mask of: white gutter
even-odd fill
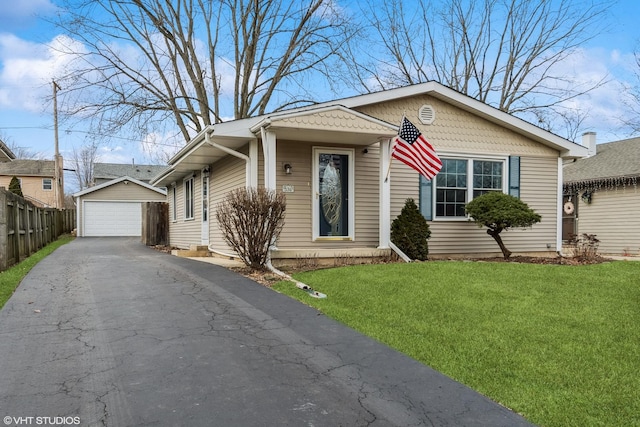
[[[249,156],[239,152],[227,147],[221,145],[215,142],[211,141],[209,132],[208,132],[206,133],[205,134],[205,142],[208,144],[229,154],[242,159],[246,161],[247,162],[251,161],[250,160]]]

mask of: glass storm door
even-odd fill
[[[353,237],[353,222],[352,214],[353,190],[352,151],[335,149],[314,149],[314,183],[316,196],[314,206],[314,238],[331,238],[345,240]]]

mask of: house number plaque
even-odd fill
[[[286,184],[284,185],[282,185],[282,192],[285,193],[294,193],[294,185]]]

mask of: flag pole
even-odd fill
[[[390,174],[391,167],[393,158],[391,154],[393,148],[391,147],[392,141],[391,139],[389,142],[390,145],[389,150],[390,155],[389,156],[389,161],[387,171],[384,182],[386,183],[388,181]]]
[[[390,172],[393,158],[392,154],[393,152],[393,148],[391,145],[393,141],[394,140],[390,140],[390,147],[389,151],[390,155],[389,160],[387,171],[384,182],[386,183],[388,180],[390,176]],[[401,120],[401,124],[398,130],[399,135],[402,128],[402,123],[404,123],[406,117],[406,113],[405,111]]]

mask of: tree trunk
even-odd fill
[[[486,233],[493,237],[499,246],[503,254],[504,258],[505,259],[507,259],[511,256],[512,252],[506,248],[500,236],[500,232],[503,230],[496,230],[488,229]]]

